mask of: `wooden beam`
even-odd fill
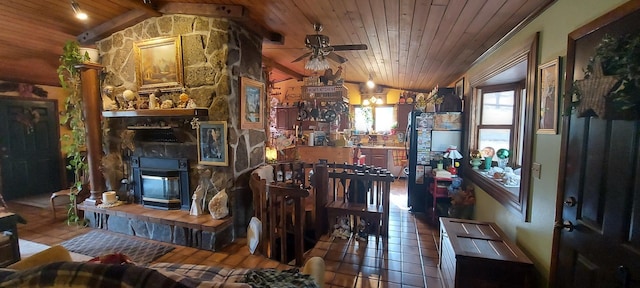
[[[136,0],[110,0],[110,1],[131,9],[143,11],[151,17],[157,17],[162,16],[162,13],[153,8],[151,5],[144,4],[142,1]]]
[[[273,68],[278,70],[286,74],[291,76],[299,81],[303,80],[304,75],[290,69],[278,63],[271,59],[264,56],[263,57],[263,62],[264,66]]]
[[[185,3],[169,2],[160,7],[159,11],[165,14],[183,14],[196,15],[210,17],[227,18],[235,21],[240,24],[245,28],[258,34],[263,38],[263,43],[276,44],[284,45],[284,36],[277,32],[271,31],[261,24],[256,22],[248,17],[248,12],[243,6],[239,5],[210,4],[196,3]]]
[[[107,36],[108,36],[114,32],[119,31],[136,24],[151,17],[144,11],[138,10],[130,10],[130,11],[115,17],[110,20],[99,25],[93,28],[88,30],[77,36],[78,43],[85,44],[92,43]]]
[[[246,11],[244,7],[239,5],[208,4],[200,3],[184,3],[170,2],[163,5],[159,11],[165,14],[182,14],[197,15],[213,17],[223,17],[242,21],[246,16]]]

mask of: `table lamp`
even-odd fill
[[[459,151],[457,150],[457,146],[451,144],[444,155],[445,158],[451,159],[451,164],[448,169],[448,170],[452,175],[453,176],[457,174],[456,161],[456,160],[460,159],[464,158],[463,157]]]

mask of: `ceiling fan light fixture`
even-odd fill
[[[73,10],[76,17],[77,18],[81,20],[84,20],[88,19],[88,15],[81,10],[79,5],[75,0],[71,0],[71,4],[72,10]]]
[[[305,69],[315,71],[319,71],[328,69],[330,66],[326,58],[319,56],[314,56],[312,55],[305,65]]]
[[[366,99],[362,101],[362,105],[367,106],[369,106],[371,104],[369,100],[367,99]]]

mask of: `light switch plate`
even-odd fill
[[[538,179],[542,178],[541,177],[541,164],[539,163],[533,163],[531,168],[532,176]]]

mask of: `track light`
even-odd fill
[[[88,15],[81,10],[79,5],[75,0],[71,0],[71,6],[73,10],[76,17],[77,18],[81,20],[85,20],[88,19]]]
[[[367,80],[366,84],[369,89],[373,89],[375,87],[375,83],[374,83],[372,75],[370,73],[368,81]]]

